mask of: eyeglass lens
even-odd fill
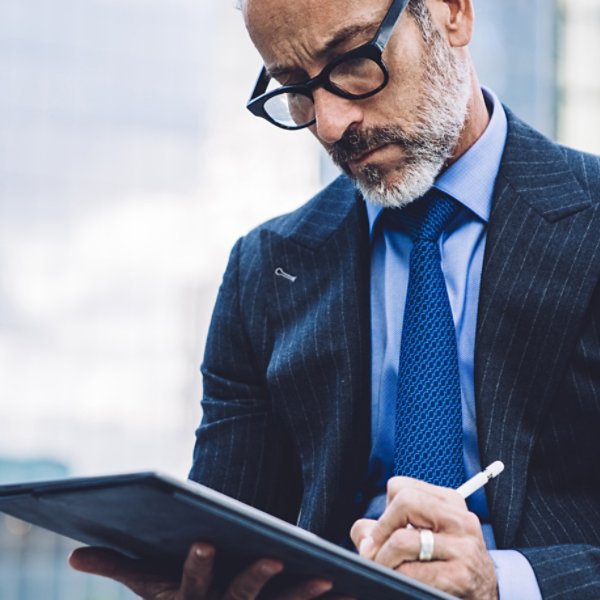
[[[360,57],[358,58],[350,58],[339,63],[329,73],[329,83],[334,87],[330,91],[335,93],[336,89],[350,96],[359,97],[373,92],[383,86],[385,79],[385,75],[380,64],[370,58]],[[271,119],[287,127],[301,127],[313,121],[315,117],[314,103],[311,96],[298,93],[285,92],[274,96],[265,102],[264,109]]]
[[[283,93],[272,97],[266,101],[263,107],[268,116],[278,123],[288,127],[302,126],[312,122],[315,117],[314,104],[312,98],[298,93]]]

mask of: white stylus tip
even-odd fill
[[[485,472],[489,479],[494,478],[504,471],[504,465],[502,461],[495,461],[486,468]]]

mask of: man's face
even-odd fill
[[[351,176],[368,199],[386,206],[401,207],[426,192],[455,149],[466,117],[470,86],[468,65],[461,62],[431,21],[423,28],[405,11],[382,55],[391,76],[388,85],[376,95],[362,100],[343,99],[321,88],[313,92],[317,121],[311,129],[335,162]],[[332,59],[368,41],[373,37],[389,6],[388,0],[246,0],[244,13],[248,30],[268,69],[282,84],[304,81],[315,76]]]

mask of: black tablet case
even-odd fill
[[[419,582],[402,576],[303,530],[193,482],[184,482],[155,473],[135,473],[122,475],[67,479],[36,483],[0,486],[0,511],[46,529],[90,545],[113,548],[130,556],[151,561],[158,571],[177,576],[191,544],[196,541],[212,542],[217,548],[217,568],[219,577],[226,580],[254,560],[265,557],[281,560],[285,566],[284,574],[278,576],[272,584],[283,586],[308,577],[324,578],[333,581],[335,593],[352,596],[358,600],[401,600],[407,598],[427,599],[451,597]]]

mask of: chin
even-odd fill
[[[368,164],[355,175],[350,174],[365,199],[374,204],[389,208],[402,208],[424,195],[433,185],[443,166],[443,161],[433,161],[425,163],[413,164],[408,163],[399,168],[385,174],[381,168]]]

